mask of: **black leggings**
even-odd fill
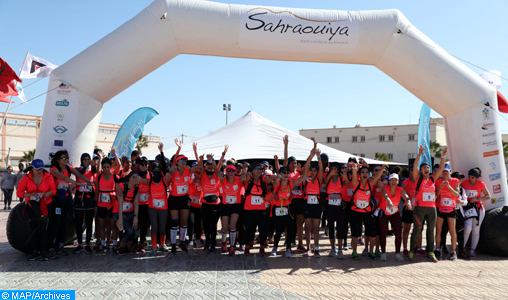
[[[460,253],[464,251],[464,218],[460,212],[460,210],[456,211],[456,213],[457,218],[456,219],[456,233],[458,245],[458,249]],[[448,223],[447,219],[445,219],[442,226],[441,237],[441,245],[442,247],[446,247],[446,238],[449,231]]]
[[[139,239],[139,245],[143,245],[145,244],[147,232],[150,225],[149,220],[148,209],[148,205],[139,205],[138,216]]]
[[[206,237],[206,241],[211,243],[212,245],[216,245],[217,223],[220,217],[220,205],[215,205],[211,204],[203,203],[201,208],[201,212],[204,231]]]
[[[89,246],[91,241],[93,220],[94,218],[94,210],[77,210],[76,208],[75,212],[76,216],[76,232],[78,244],[80,245],[82,244],[83,236],[83,222],[85,219],[86,225],[86,246]]]
[[[190,208],[188,221],[187,224],[188,228],[187,233],[188,236],[190,241],[193,241],[193,239],[199,240],[200,239],[203,232],[202,228],[203,228],[202,222],[201,209],[202,208],[191,207]]]
[[[274,236],[275,228],[274,217],[270,217],[270,214],[271,206],[266,209],[267,213],[267,237],[272,237]]]
[[[294,222],[293,217],[294,219],[294,214],[288,214],[284,216],[276,216],[275,211],[278,207],[275,206],[273,209],[273,217],[275,228],[274,247],[278,247],[279,242],[282,234],[287,229],[286,238],[286,249],[291,249],[291,245],[293,241]]]
[[[329,231],[329,239],[331,240],[335,239],[335,231],[337,231],[337,239],[344,239],[344,219],[346,208],[345,202],[342,202],[341,205],[337,206],[327,204],[326,208],[326,212],[327,220]]]
[[[48,205],[49,227],[49,243],[48,247],[51,249],[59,249],[59,243],[65,243],[66,232],[69,219],[69,214],[71,209],[72,203],[72,198],[67,195],[65,204],[61,204],[58,199],[58,197],[53,197],[52,202]],[[59,212],[58,214],[57,209]]]
[[[260,244],[262,248],[264,247],[267,237],[266,233],[268,232],[266,228],[267,224],[267,213],[264,209],[262,210],[244,210],[244,220],[246,233],[247,237],[246,243],[247,247],[251,242],[253,243],[257,226],[259,233]]]
[[[344,237],[344,245],[347,239],[347,235],[349,228],[351,224],[351,211],[352,213],[351,206],[351,202],[344,202],[346,205],[344,213],[343,221],[344,221],[343,231]],[[352,232],[352,227],[351,229],[351,234]]]
[[[38,251],[48,252],[48,230],[49,218],[48,216],[42,217],[42,213],[40,209],[39,203],[36,201],[30,200],[30,205],[25,204],[23,215],[28,221],[29,226],[31,235],[30,235],[28,243],[32,243],[32,248]]]

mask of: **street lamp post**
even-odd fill
[[[231,111],[231,104],[223,104],[223,110],[226,111],[226,126],[228,123],[228,111]]]

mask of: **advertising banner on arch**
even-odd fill
[[[420,158],[418,168],[420,167],[421,163],[425,162],[432,166],[431,156],[430,149],[430,117],[431,109],[425,102],[422,106],[420,116],[418,132],[418,138],[417,153],[420,146],[424,146],[424,151]]]
[[[239,47],[242,49],[265,50],[268,44],[273,49],[284,52],[328,53],[349,54],[356,54],[359,36],[359,26],[356,12],[338,11],[329,11],[314,15],[313,10],[305,9],[250,6],[246,6],[246,11],[240,15],[240,26]]]
[[[158,112],[151,108],[147,107],[143,107],[136,110],[125,120],[117,134],[117,135],[113,144],[113,147],[117,147],[116,151],[119,158],[126,156],[130,158],[131,153],[135,146],[136,141],[143,132],[145,124],[149,122],[152,118],[159,114]]]

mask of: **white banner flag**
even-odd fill
[[[20,83],[16,81],[16,87],[18,91],[18,96],[16,96],[20,98],[22,102],[27,103],[27,102],[26,98],[24,94],[24,90]]]
[[[491,70],[491,71],[481,74],[480,73],[480,77],[487,81],[490,84],[496,88],[496,90],[498,90],[502,87],[501,72],[497,70]]]
[[[54,65],[47,61],[43,59],[34,56],[28,53],[24,64],[21,69],[20,75],[19,77],[23,79],[39,78],[43,78],[49,76],[53,70],[59,66]]]

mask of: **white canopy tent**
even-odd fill
[[[198,155],[205,154],[214,154],[217,160],[223,151],[225,145],[229,145],[229,149],[225,158],[227,159],[234,158],[238,160],[256,159],[261,160],[272,160],[276,154],[282,160],[284,152],[283,137],[289,135],[289,155],[295,157],[299,160],[306,160],[313,146],[313,141],[289,130],[263,117],[251,110],[243,116],[235,121],[217,130],[198,138],[191,142],[182,145],[181,153],[186,155],[191,160],[195,160],[192,143],[197,141],[198,147]],[[348,159],[354,155],[318,143],[318,148],[329,156],[329,161],[345,163]],[[370,164],[388,164],[399,165],[403,163],[385,162],[365,158],[365,161]],[[176,146],[165,148],[164,151],[165,155],[170,158],[177,150]],[[148,159],[153,160],[158,153],[146,155]]]

